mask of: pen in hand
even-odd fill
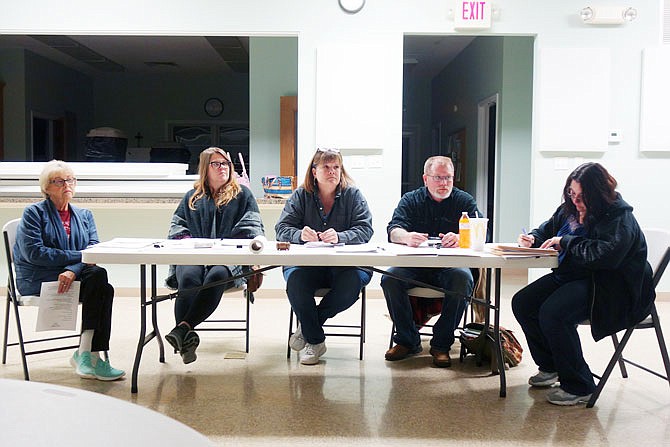
[[[521,247],[530,247],[532,246],[534,241],[534,237],[528,234],[528,233],[525,227],[521,227],[522,233],[519,237],[518,241],[518,245]]]

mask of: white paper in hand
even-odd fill
[[[61,330],[76,330],[80,285],[80,281],[73,282],[67,292],[58,294],[58,281],[42,283],[41,287],[36,331]]]

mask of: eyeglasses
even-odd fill
[[[214,169],[218,169],[222,167],[230,168],[230,162],[226,161],[220,162],[222,161],[214,161],[209,163],[210,166],[216,168]]]
[[[72,186],[76,184],[78,179],[74,178],[68,178],[66,179],[55,179],[50,181],[49,183],[55,185],[59,187],[63,187],[66,184],[70,186]]]
[[[572,200],[578,202],[582,202],[583,200],[583,194],[576,194],[570,187],[567,192],[567,194],[570,198]]]
[[[454,176],[443,176],[431,175],[427,175],[427,177],[429,177],[433,179],[434,181],[439,182],[451,182],[454,180]]]
[[[331,148],[317,148],[317,152],[332,153],[339,154],[340,152],[340,150],[339,149]]]

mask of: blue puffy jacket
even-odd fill
[[[71,233],[69,239],[66,233],[56,207],[50,199],[27,206],[17,229],[16,242],[13,250],[18,292],[24,295],[32,295],[39,294],[42,282],[56,281],[59,274],[66,270],[73,271],[78,279],[85,264],[81,262],[81,251],[88,246],[99,242],[96,226],[91,211],[70,204],[71,225]]]

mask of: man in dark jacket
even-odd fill
[[[403,195],[387,228],[389,241],[416,247],[431,237],[439,238],[442,247],[459,247],[459,217],[466,211],[471,218],[480,215],[474,198],[469,194],[453,186],[454,176],[454,166],[450,157],[434,156],[425,161],[423,178],[425,186]],[[389,272],[400,277],[418,281],[437,286],[447,291],[443,300],[441,314],[434,326],[430,352],[436,367],[451,367],[449,351],[454,341],[454,332],[467,305],[466,299],[472,295],[474,284],[471,270],[467,268],[397,268],[391,268]],[[407,290],[414,287],[413,283],[384,275],[381,284],[396,331],[393,338],[396,345],[386,352],[385,358],[389,361],[400,360],[422,351],[420,336],[412,315],[412,309]]]

